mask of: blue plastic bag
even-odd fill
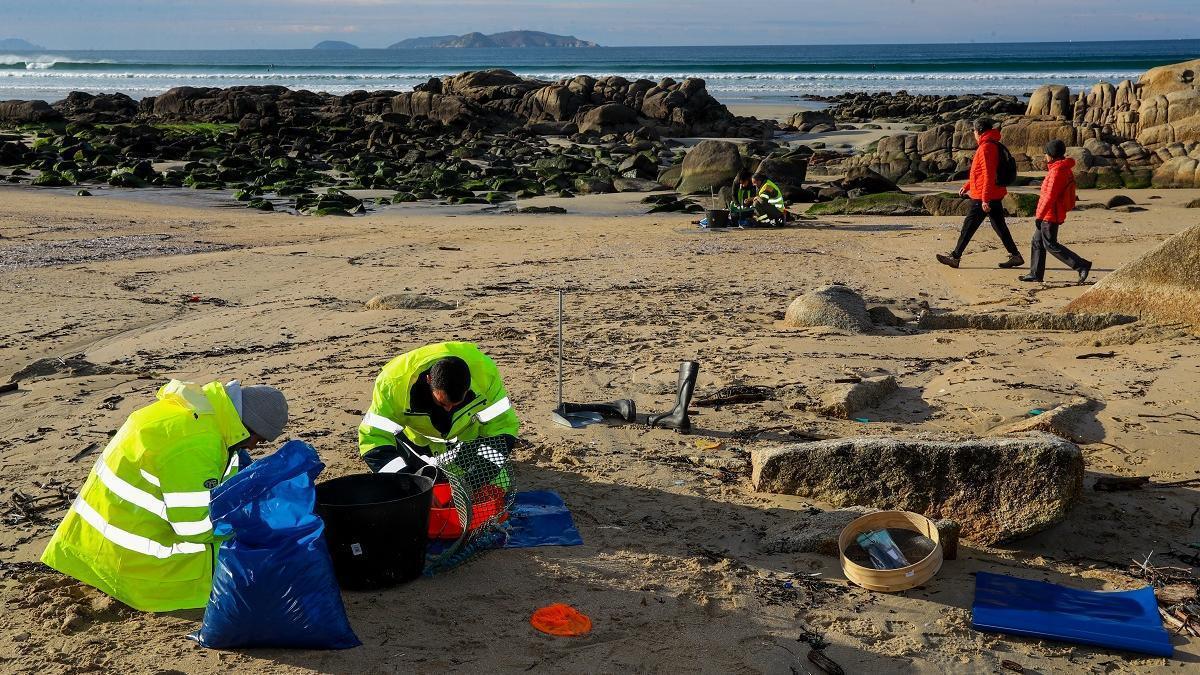
[[[233,535],[220,546],[211,595],[200,630],[188,637],[209,648],[264,647],[317,649],[343,649],[361,645],[348,622],[325,541],[323,521],[314,512],[315,495],[314,480],[324,467],[312,446],[293,439],[272,455],[256,462],[213,490],[209,512],[217,535]]]

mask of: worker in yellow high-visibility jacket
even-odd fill
[[[505,446],[496,450],[506,457],[515,443],[519,424],[497,367],[475,344],[463,342],[444,342],[423,347],[393,358],[382,370],[375,382],[371,406],[359,428],[359,450],[365,462],[376,472],[416,472],[456,444],[482,438],[499,437]],[[494,472],[483,472],[486,482],[499,475],[504,461],[497,456],[490,456],[497,465]]]
[[[288,418],[286,397],[277,389],[265,386],[242,387],[237,381],[203,385],[173,380],[158,390],[157,401],[133,412],[106,447],[41,557],[45,564],[98,589],[135,609],[157,612],[204,607],[209,599],[218,540],[209,517],[210,491],[239,470],[239,452],[280,436]]]

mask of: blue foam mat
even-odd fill
[[[570,512],[562,498],[554,491],[530,491],[516,493],[508,530],[505,548],[517,548],[541,546],[567,546],[580,545],[584,542],[575,526]]]
[[[979,630],[1070,642],[1168,657],[1174,655],[1169,635],[1163,627],[1152,587],[1128,591],[1107,592],[1078,590],[1046,582],[1021,579],[979,571],[976,575],[975,599],[972,609],[972,627]]]

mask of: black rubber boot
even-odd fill
[[[592,412],[600,414],[607,418],[618,418],[631,423],[636,420],[636,406],[634,401],[630,399],[624,399],[603,403],[563,403],[559,411],[564,414],[580,412]]]
[[[676,429],[684,433],[689,432],[691,427],[688,412],[688,407],[691,401],[700,367],[698,362],[690,361],[681,362],[678,380],[678,389],[676,405],[671,411],[657,415],[650,416],[647,421],[650,427],[660,427]]]

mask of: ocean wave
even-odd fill
[[[88,60],[48,54],[29,56],[31,55],[0,54],[0,66],[33,71],[38,70],[51,70],[65,64],[88,66],[95,66],[116,65],[115,61],[107,59]]]

